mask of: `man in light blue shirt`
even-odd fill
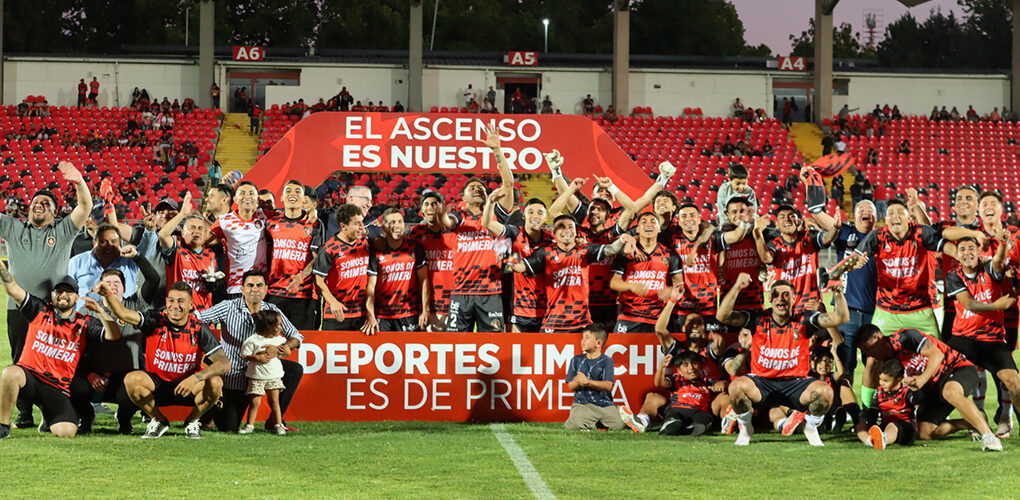
[[[79,285],[79,307],[84,304],[84,296],[90,296],[98,300],[102,298],[89,292],[99,281],[103,271],[110,269],[120,270],[124,276],[124,296],[131,296],[136,293],[137,279],[139,268],[132,259],[122,253],[120,233],[116,226],[109,224],[103,224],[97,228],[94,238],[92,251],[77,255],[70,259],[67,270],[68,274],[76,279]],[[125,247],[125,251],[135,253],[133,247]]]

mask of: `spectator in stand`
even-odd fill
[[[910,146],[909,139],[904,139],[900,144],[897,149],[897,153],[909,155],[911,152]]]
[[[477,91],[473,88],[472,84],[468,84],[467,87],[463,91],[465,105],[467,105],[472,101],[477,101]]]
[[[519,87],[514,90],[514,91],[511,97],[512,113],[516,114],[525,113],[525,97],[523,93]]]
[[[494,108],[492,103],[488,97],[484,97],[481,109],[481,113],[496,113],[496,109]]]
[[[838,124],[841,130],[846,130],[848,123],[850,110],[848,105],[844,105],[838,113]]]
[[[877,121],[877,119],[881,119],[883,116],[883,111],[881,107],[876,103],[874,110],[872,111],[872,115]]]
[[[495,107],[496,99],[497,94],[493,86],[490,86],[488,91],[487,92],[485,97],[488,98],[490,104],[494,107]]]
[[[542,102],[541,114],[553,114],[553,104],[551,100],[548,94]]]
[[[841,205],[844,197],[844,181],[842,175],[837,175],[832,179],[830,192],[831,198]]]
[[[77,104],[78,107],[83,107],[86,105],[87,101],[88,84],[86,84],[84,79],[80,79],[80,81],[77,87],[77,93],[78,97]]]
[[[831,154],[834,143],[834,140],[831,134],[827,134],[822,138],[821,143],[823,150],[822,155],[827,156]]]
[[[1001,117],[998,110],[998,107],[995,107],[991,113],[988,118],[988,120],[993,122],[997,122],[1001,120]]]
[[[950,115],[950,119],[954,121],[958,121],[961,119],[961,115],[955,106],[951,109]]]
[[[468,112],[473,113],[479,113],[480,111],[480,107],[477,101],[473,99],[469,101],[467,106]]]
[[[929,120],[932,121],[938,121],[940,118],[939,112],[937,106],[933,106],[933,108],[929,116]]]
[[[946,106],[942,106],[941,110],[939,112],[939,120],[944,121],[948,121],[951,119],[951,115],[949,111],[947,110]]]
[[[613,105],[609,105],[604,112],[603,117],[606,121],[613,122],[617,121],[619,117]]]
[[[891,113],[890,118],[894,120],[898,120],[902,119],[902,115],[898,107],[898,105],[894,105],[892,110]]]
[[[359,100],[351,107],[351,111],[358,112],[365,112],[366,110],[365,106],[361,104],[363,103]]]
[[[744,105],[741,101],[739,97],[734,100],[733,107],[733,113],[732,113],[734,117],[743,117],[744,113]]]
[[[210,95],[212,99],[213,104],[213,108],[220,108],[220,94],[221,92],[219,86],[214,82],[212,82],[210,90]]]
[[[582,103],[583,111],[585,115],[589,115],[595,113],[595,106],[594,101],[589,93],[584,99]]]
[[[401,113],[405,112],[405,109],[403,105],[398,99],[392,107],[392,111],[396,113]]]
[[[353,97],[347,89],[346,87],[343,87],[338,95],[339,97],[339,111],[349,111],[351,106],[354,101]]]
[[[792,106],[788,98],[784,97],[782,107],[782,123],[785,127],[789,128],[792,123]]]
[[[255,136],[259,133],[260,121],[262,113],[262,108],[257,104],[255,104],[249,109],[248,114],[250,122],[250,129],[249,133],[251,136]]]

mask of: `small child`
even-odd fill
[[[705,433],[712,424],[715,416],[722,413],[730,403],[726,394],[727,382],[717,381],[705,378],[703,371],[705,360],[703,356],[691,350],[686,350],[679,353],[674,361],[671,355],[667,355],[656,371],[654,382],[658,387],[670,390],[670,401],[663,411],[664,421],[659,431],[660,435],[684,435],[699,436]],[[664,370],[672,363],[675,368],[675,374],[667,377]]]
[[[753,212],[757,214],[758,204],[754,190],[748,187],[748,182],[749,174],[747,168],[743,165],[739,163],[730,163],[728,173],[728,182],[722,184],[719,189],[717,195],[717,210],[719,227],[721,228],[730,222],[726,213],[726,207],[728,202],[735,197],[744,197],[752,207]]]
[[[620,430],[625,427],[620,411],[613,401],[612,392],[614,381],[614,365],[612,359],[602,353],[602,349],[608,338],[608,331],[602,325],[593,325],[583,330],[580,345],[583,352],[573,357],[569,362],[565,380],[569,389],[574,392],[574,399],[568,419],[565,423],[566,429],[590,431],[600,424],[611,430]]]
[[[879,387],[874,394],[871,405],[865,412],[865,422],[858,423],[855,427],[859,439],[865,444],[880,450],[884,449],[888,443],[898,443],[905,446],[913,443],[917,436],[917,428],[915,410],[920,398],[917,392],[912,391],[903,383],[904,367],[896,357],[884,362],[879,369]],[[877,425],[880,416],[884,429]]]
[[[253,315],[256,333],[247,338],[242,345],[241,354],[248,362],[246,373],[249,383],[246,393],[250,398],[250,405],[248,413],[247,424],[238,432],[241,434],[253,433],[262,394],[266,394],[271,411],[270,424],[274,425],[276,435],[286,435],[286,428],[282,422],[282,414],[279,404],[279,393],[284,387],[282,382],[283,368],[278,356],[273,357],[267,356],[267,346],[282,346],[287,340],[281,335],[282,325],[280,313],[272,310],[261,310]]]
[[[845,370],[841,361],[836,354],[836,344],[831,343],[829,347],[818,347],[812,348],[809,359],[810,367],[809,376],[816,378],[825,382],[832,388],[834,395],[830,410],[826,414],[820,431],[840,433],[847,418],[855,425],[858,423],[861,411],[850,381],[845,376]]]

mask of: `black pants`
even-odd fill
[[[222,407],[215,408],[212,412],[213,420],[218,430],[226,432],[235,432],[240,428],[240,424],[243,419],[249,403],[249,399],[244,390],[224,389],[220,401]],[[303,366],[296,362],[288,360],[281,360],[284,372],[282,379],[285,389],[280,392],[280,404],[281,414],[285,415],[292,398],[295,393],[303,375]]]
[[[138,409],[128,396],[124,384],[124,378],[128,372],[111,374],[103,393],[99,394],[95,392],[86,377],[74,377],[70,386],[72,404],[82,423],[92,423],[95,413],[92,402],[109,402],[118,404],[117,417],[118,422],[129,422]]]
[[[19,310],[15,309],[8,309],[7,316],[7,327],[12,359],[12,364],[16,363],[19,359],[25,343],[29,322]],[[18,420],[26,419],[32,422],[32,405],[30,401],[24,400],[19,398],[16,403],[19,414]]]
[[[318,330],[320,321],[320,314],[321,308],[318,299],[308,298],[290,298],[270,295],[266,297],[266,301],[278,307],[286,318],[299,330],[305,331],[310,330]]]

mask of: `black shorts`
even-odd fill
[[[917,410],[917,421],[933,423],[937,425],[945,421],[954,409],[954,406],[944,399],[942,395],[944,387],[949,381],[955,381],[961,385],[965,396],[969,397],[973,395],[977,387],[978,381],[977,369],[973,366],[964,366],[956,369],[940,378],[938,382],[923,391],[923,399]]]
[[[153,397],[157,407],[170,406],[195,406],[195,401],[194,396],[181,396],[174,393],[181,380],[173,382],[167,381],[152,373],[146,372],[150,379],[154,385]]]
[[[800,398],[804,391],[817,379],[809,377],[767,378],[751,374],[746,375],[751,379],[760,392],[762,397],[761,404],[777,403],[801,410],[805,407],[800,402]]]
[[[270,295],[266,297],[266,301],[276,306],[289,321],[299,330],[318,330],[321,318],[321,305],[318,299],[308,298],[291,298]]]
[[[693,424],[698,423],[707,428],[712,426],[715,417],[709,413],[690,408],[678,407],[669,406],[662,411],[665,420],[676,419],[682,422],[679,434],[681,435],[690,434],[692,429],[689,427]]]
[[[379,331],[388,332],[413,332],[419,330],[416,316],[410,316],[412,317],[400,318],[378,318]]]
[[[25,384],[18,393],[18,399],[29,401],[41,408],[44,422],[50,425],[63,422],[78,424],[79,419],[74,409],[69,396],[59,389],[45,382],[31,370],[22,367],[25,377]]]
[[[960,352],[971,362],[995,375],[998,371],[1008,369],[1017,370],[1016,364],[1012,357],[1011,348],[1004,342],[994,342],[980,341],[961,336],[953,336],[947,345]]]
[[[520,332],[534,333],[538,333],[540,330],[542,318],[534,317],[529,317],[514,315],[510,319],[510,323],[516,326]]]
[[[906,446],[913,444],[917,437],[918,432],[915,424],[911,422],[900,421],[896,421],[892,424],[897,428],[898,432],[897,438],[894,443]]]
[[[590,315],[593,323],[602,325],[609,329],[609,327],[617,322],[618,310],[617,305],[593,305],[589,307]]]
[[[613,330],[614,333],[655,333],[655,325],[653,324],[643,323],[634,321],[618,319]]]
[[[452,294],[450,298],[450,309],[447,317],[446,328],[447,332],[504,332],[503,305],[500,294],[482,295],[462,295]]]
[[[357,317],[355,318],[347,318],[343,321],[338,321],[333,318],[325,318],[322,322],[322,330],[327,331],[359,331],[365,323],[365,317]]]

